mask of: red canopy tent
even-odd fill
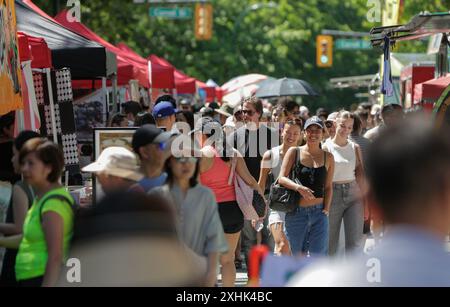
[[[22,78],[23,82],[22,93],[24,109],[23,112],[23,118],[20,114],[18,117],[21,122],[16,121],[16,130],[17,134],[21,129],[37,130],[40,126],[40,119],[33,82],[32,68],[38,68],[40,69],[52,67],[51,52],[47,45],[46,41],[42,38],[34,37],[18,31],[19,48],[20,60],[22,64]]]
[[[34,68],[52,68],[51,52],[43,38],[39,38],[28,35],[22,32],[18,32],[20,53],[21,61],[25,61],[25,58],[32,60],[31,67]],[[24,57],[24,59],[21,58]]]
[[[206,93],[206,101],[209,102],[213,102],[216,96],[216,89],[217,88],[208,86],[206,83],[197,80],[196,83],[197,87],[204,90]]]
[[[153,88],[175,88],[176,81],[175,80],[175,74],[173,66],[162,65],[157,62],[153,62],[149,59],[146,59],[138,54],[128,46],[124,43],[120,43],[115,46],[127,54],[127,56],[147,65],[150,60],[151,64],[151,75],[152,79],[151,80]]]
[[[434,104],[439,98],[443,92],[448,86],[450,83],[450,73],[447,76],[435,79],[430,80],[416,85],[414,89],[414,104],[423,104],[424,108],[431,110]]]
[[[196,79],[188,76],[183,73],[175,68],[171,63],[164,59],[152,54],[147,58],[152,62],[152,68],[154,64],[160,65],[165,67],[169,67],[173,68],[174,72],[175,82],[175,86],[177,93],[182,94],[192,94],[196,93]]]
[[[212,87],[209,86],[205,83],[188,76],[182,72],[176,69],[171,63],[166,60],[155,55],[150,55],[149,58],[153,63],[158,63],[165,66],[170,67],[174,67],[175,82],[177,93],[182,94],[191,94],[196,93],[198,87],[206,91],[206,98],[207,102],[213,102],[217,96],[220,96],[220,99],[223,95],[220,88]]]
[[[140,85],[149,89],[150,85],[148,74],[148,67],[144,64],[131,58],[127,57],[123,51],[103,39],[86,26],[79,22],[67,20],[67,10],[63,10],[54,18],[57,22],[76,33],[83,36],[88,39],[96,42],[105,47],[109,51],[114,53],[117,57],[118,68],[117,77],[118,85],[126,85],[132,79],[138,80]],[[73,84],[74,88],[92,88],[92,81],[74,81]],[[101,81],[93,83],[96,88],[101,88]]]

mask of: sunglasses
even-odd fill
[[[254,111],[250,110],[242,110],[242,113],[248,115],[248,116],[252,116],[256,113]]]
[[[332,128],[333,126],[333,122],[326,122],[325,125],[327,128]]]
[[[174,159],[176,160],[176,162],[184,164],[187,163],[195,163],[197,162],[197,158],[195,157],[178,157]]]

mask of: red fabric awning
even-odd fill
[[[129,47],[124,43],[120,43],[115,46],[127,54],[127,56],[131,57],[142,63],[145,63],[146,66],[150,60],[151,64],[152,84],[152,88],[166,88],[170,89],[175,88],[175,82],[174,69],[172,66],[162,65],[160,63],[151,61],[150,59],[146,59],[138,54]]]
[[[28,35],[22,32],[18,32],[20,53],[21,61],[32,60],[31,67],[34,68],[52,68],[51,51],[48,47],[47,44],[43,38],[39,38]]]
[[[175,86],[177,93],[182,94],[194,94],[196,91],[196,79],[188,76],[183,73],[175,68],[171,63],[164,59],[152,54],[148,58],[152,63],[152,67],[156,64],[165,67],[169,67],[173,68],[174,72],[175,82]]]
[[[100,37],[90,29],[81,23],[75,21],[71,22],[67,20],[67,10],[63,10],[54,18],[57,22],[76,33],[83,36],[88,39],[96,42],[104,46],[107,50],[117,55],[117,75],[118,85],[126,85],[132,79],[138,80],[140,85],[149,89],[150,85],[148,75],[148,67],[144,64],[131,58],[127,57],[125,53],[121,50]],[[80,86],[85,83],[88,87],[92,87],[92,82],[90,81],[73,82],[74,87]],[[101,82],[96,82],[96,84],[101,84]]]
[[[28,61],[32,59],[31,50],[28,40],[28,37],[25,35],[19,32],[18,33],[19,52],[20,60],[21,62]]]
[[[414,104],[423,103],[433,103],[437,101],[443,92],[448,86],[450,83],[450,74],[440,78],[430,80],[416,85],[414,89]]]

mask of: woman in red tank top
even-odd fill
[[[233,287],[236,279],[236,270],[234,262],[235,252],[242,228],[244,224],[244,217],[236,200],[236,195],[233,184],[229,185],[228,181],[231,169],[231,157],[237,156],[236,172],[244,181],[261,195],[264,195],[258,184],[248,170],[244,160],[235,149],[226,150],[220,151],[216,149],[216,144],[224,145],[223,131],[221,125],[208,117],[201,120],[201,132],[196,135],[198,141],[202,148],[202,159],[200,165],[200,180],[203,185],[210,188],[214,192],[218,205],[219,213],[222,223],[229,248],[228,252],[222,255],[220,260],[222,268],[222,281],[224,287]]]

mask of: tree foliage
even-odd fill
[[[261,73],[276,77],[290,77],[303,79],[309,82],[323,94],[320,98],[305,99],[303,103],[314,108],[320,105],[332,108],[347,106],[358,101],[354,96],[355,90],[333,90],[328,87],[329,78],[378,73],[378,61],[381,50],[349,51],[334,51],[333,67],[322,69],[316,67],[316,55],[315,38],[324,29],[348,31],[368,32],[372,27],[381,25],[368,22],[366,15],[369,9],[366,0],[278,0],[275,8],[261,5],[259,9],[251,10],[250,5],[257,3],[268,3],[268,0],[212,0],[214,11],[214,35],[210,41],[196,41],[194,37],[194,20],[171,20],[149,17],[150,4],[134,4],[132,0],[81,0],[82,10],[81,21],[111,43],[124,42],[144,57],[153,54],[164,57],[186,73],[202,80],[213,78],[219,85],[236,76],[249,73]],[[447,0],[405,0],[405,7],[402,17],[402,22],[406,22],[414,15],[422,11],[446,11],[450,6]],[[47,0],[35,0],[36,4],[52,15],[55,5]],[[424,42],[401,46],[401,52],[423,50]],[[155,6],[173,6],[169,4],[151,4]],[[60,0],[60,8],[64,7],[66,1]],[[193,6],[192,3],[178,6]]]

